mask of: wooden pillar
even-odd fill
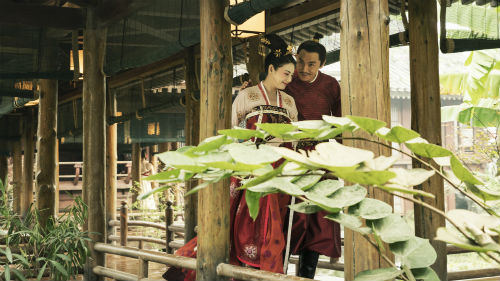
[[[215,135],[219,129],[225,129],[230,127],[231,112],[232,56],[230,32],[230,24],[224,20],[224,7],[230,3],[226,0],[201,0],[200,5],[201,48],[200,101],[200,140]],[[198,200],[198,227],[197,280],[225,280],[225,278],[216,275],[216,267],[220,263],[229,261],[229,228],[229,195],[228,188],[229,182],[226,180],[209,186],[199,192]]]
[[[33,190],[34,154],[35,149],[34,146],[34,109],[28,109],[25,120],[23,137],[24,141],[24,157],[23,180],[23,187],[21,193],[22,197],[21,204],[21,214],[24,216],[30,206],[33,202]]]
[[[94,243],[105,241],[106,224],[105,218],[106,156],[106,128],[105,124],[106,92],[105,78],[103,68],[105,52],[107,28],[99,24],[97,17],[97,11],[95,7],[87,8],[86,27],[84,31],[84,62],[85,68],[83,88],[83,182],[84,198],[88,206],[88,220],[87,225],[92,241],[89,245],[90,255],[85,267],[85,280],[92,281],[105,279],[93,273],[92,269],[96,266],[105,266],[105,255],[94,250]]]
[[[135,204],[137,200],[137,198],[141,191],[141,185],[140,181],[141,177],[141,148],[139,143],[133,143],[132,146],[132,153],[131,157],[132,161],[132,170],[131,174],[132,182],[132,209],[136,208]]]
[[[56,185],[55,198],[55,213],[57,217],[59,213],[60,202],[59,201],[59,191],[60,193],[59,182],[60,169],[59,162],[59,145],[60,147],[59,139],[56,138],[56,156],[55,161],[56,159],[55,178]]]
[[[7,194],[8,180],[8,157],[7,153],[0,153],[0,180],[2,181],[3,187],[4,188],[0,195],[0,200],[1,204],[7,204],[7,200],[8,198]],[[6,146],[6,142],[1,142],[0,145]]]
[[[254,36],[249,38],[248,39],[248,61],[246,65],[250,80],[251,80],[253,85],[257,85],[260,82],[259,77],[261,72],[263,72],[265,67],[264,62],[264,56],[260,55],[258,51],[260,43],[259,36]]]
[[[107,147],[106,152],[106,171],[107,169],[106,178],[106,223],[107,227],[106,238],[110,235],[114,234],[113,232],[114,228],[109,225],[109,220],[116,220],[117,202],[117,124],[115,123],[111,125],[107,125],[107,134],[106,143]],[[114,92],[108,92],[107,116],[110,117],[115,116],[117,111],[116,104],[116,96]]]
[[[361,0],[357,1],[341,0],[341,64],[342,78],[341,91],[342,115],[354,115],[374,118],[384,121],[390,126],[390,113],[389,70],[388,66],[389,44],[388,28],[389,20],[388,4],[386,0]],[[356,273],[365,270],[388,266],[380,257],[378,252],[358,233],[345,229],[345,280],[353,280]],[[370,150],[377,155],[390,155],[390,150],[374,144],[360,141],[344,141],[344,144]],[[393,206],[392,197],[385,192],[372,188],[368,188],[368,196],[381,200]]]
[[[40,92],[38,116],[37,145],[36,199],[36,206],[40,213],[40,224],[43,228],[49,219],[55,217],[56,213],[56,171],[57,161],[56,157],[57,139],[57,121],[58,87],[58,81],[49,79],[39,79]],[[41,53],[41,67],[42,71],[53,71],[57,69],[57,42],[49,38],[44,35],[42,41],[43,47]],[[42,33],[46,34],[46,30]]]
[[[408,8],[409,18],[411,97],[411,128],[417,132],[431,143],[441,145],[441,124],[439,70],[437,22],[437,8],[436,1],[430,0],[410,0]],[[438,258],[432,267],[436,272],[441,280],[447,280],[447,265],[446,246],[444,242],[433,241],[437,228],[445,226],[445,218],[415,204],[414,210],[415,218],[415,232],[417,236],[430,239],[433,246],[437,252]],[[423,200],[441,210],[445,211],[443,182],[441,178],[435,175],[418,187],[424,191],[434,194],[435,199],[425,198]],[[413,167],[418,167],[416,162]]]
[[[199,110],[200,106],[199,101],[194,99],[195,94],[199,89],[195,71],[195,58],[194,47],[186,48],[185,65],[186,95],[186,103],[185,107],[186,111],[185,122],[185,141],[186,145],[191,145],[196,146],[199,142]],[[198,198],[197,194],[193,194],[193,195],[185,197],[184,215],[185,225],[185,241],[186,243],[196,236],[196,234],[194,230],[197,224],[197,212]],[[190,190],[198,184],[198,180],[191,180],[186,183],[186,191]]]
[[[22,196],[21,192],[23,180],[22,169],[23,171],[22,162],[22,147],[21,140],[16,140],[13,145],[13,210],[15,214],[21,214],[21,200]]]

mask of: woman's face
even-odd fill
[[[288,84],[292,81],[292,76],[294,72],[295,68],[295,67],[293,63],[290,63],[283,65],[276,69],[271,65],[269,66],[268,75],[266,78],[266,80],[270,79],[270,81],[276,88],[280,90],[284,90]]]

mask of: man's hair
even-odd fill
[[[318,42],[312,40],[308,40],[300,44],[300,45],[297,50],[297,55],[302,50],[304,50],[308,52],[313,52],[318,54],[319,56],[320,62],[322,66],[325,63],[326,59],[326,49],[323,45]]]

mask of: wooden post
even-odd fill
[[[410,62],[411,100],[411,128],[417,132],[431,143],[441,145],[441,125],[439,70],[437,22],[437,8],[436,1],[430,0],[410,0],[408,8],[409,16]],[[437,252],[438,258],[432,267],[436,272],[441,280],[447,280],[447,261],[446,246],[444,242],[433,241],[437,228],[446,226],[444,217],[436,215],[432,212],[415,204],[414,210],[415,218],[415,232],[417,236],[429,239]],[[444,188],[442,179],[436,175],[424,182],[419,188],[434,195],[436,199],[424,198],[425,202],[439,209],[444,211]],[[419,167],[417,163],[413,163],[413,167]]]
[[[22,179],[22,147],[21,140],[14,141],[13,150],[13,210],[15,214],[21,214],[21,200],[22,196],[21,192],[23,180]]]
[[[174,251],[173,250],[170,246],[170,242],[174,241],[173,240],[173,232],[169,230],[169,226],[173,225],[174,215],[171,201],[167,201],[167,208],[165,209],[166,221],[166,253],[170,254]]]
[[[8,157],[6,153],[0,153],[0,180],[2,181],[3,187],[4,188],[0,195],[0,200],[1,204],[3,204],[7,205],[7,201],[8,197],[7,195],[8,179]],[[0,145],[2,145],[5,147],[6,143],[4,142],[0,142]]]
[[[186,111],[185,122],[185,141],[186,145],[197,145],[199,142],[199,110],[200,106],[198,101],[194,99],[195,92],[199,90],[198,83],[196,76],[194,47],[186,48],[185,59],[185,70],[186,92],[186,100],[185,107]],[[194,230],[197,224],[197,209],[198,199],[197,194],[193,194],[193,195],[185,197],[184,213],[185,229],[185,244],[197,235]],[[198,184],[198,180],[190,180],[186,182],[186,191],[190,190]]]
[[[49,219],[55,217],[56,213],[56,171],[57,161],[56,157],[57,143],[57,121],[58,89],[58,80],[42,79],[39,81],[40,91],[38,117],[37,144],[37,161],[36,184],[36,206],[40,213],[40,225],[44,227]],[[42,71],[53,71],[57,69],[57,42],[44,35],[48,32],[45,30],[42,37],[41,66]]]
[[[143,278],[148,278],[148,264],[149,264],[147,260],[145,260],[141,257],[140,256],[138,260],[139,262],[139,268],[138,279],[140,280]],[[140,243],[143,241],[139,241]],[[140,249],[142,249],[141,247]]]
[[[141,177],[141,148],[139,143],[133,143],[132,146],[132,177],[131,175],[132,181],[132,209],[136,209],[137,207],[135,205],[137,198],[141,191],[141,185],[140,181]]]
[[[226,129],[230,127],[231,112],[232,72],[232,56],[230,32],[230,24],[224,20],[224,9],[230,2],[226,0],[201,0],[200,5],[201,61],[200,88],[200,140],[215,135],[219,129]],[[198,225],[197,280],[225,280],[225,278],[217,275],[216,268],[219,263],[228,263],[230,242],[229,237],[229,203],[230,199],[228,189],[229,182],[226,180],[209,186],[199,192],[198,200]]]
[[[246,65],[250,80],[252,81],[252,85],[257,85],[260,81],[259,77],[261,72],[263,72],[265,67],[264,62],[264,57],[258,53],[260,43],[259,36],[255,36],[248,38],[248,61]]]
[[[21,215],[25,216],[30,206],[33,202],[33,183],[34,149],[34,109],[29,109],[26,115],[24,127],[24,132],[23,136],[24,140],[24,153],[23,184],[21,206]]]
[[[106,167],[107,171],[106,176],[107,177],[106,184],[106,220],[107,230],[106,237],[114,234],[114,228],[109,225],[109,221],[116,219],[117,199],[117,123],[107,126],[107,135],[106,143],[107,147],[106,151],[107,155],[106,160]],[[115,116],[116,112],[116,96],[114,92],[108,92],[108,98],[107,115],[108,117]]]
[[[388,3],[384,0],[361,0],[357,1],[341,0],[341,7],[341,64],[342,78],[341,91],[342,115],[353,115],[369,117],[384,121],[390,126],[390,113],[389,70],[388,66],[389,44],[388,28],[389,20]],[[345,229],[345,280],[353,280],[356,273],[365,270],[388,266],[380,257],[378,252],[358,233]],[[370,150],[377,155],[390,155],[390,150],[377,145],[359,141],[344,141],[344,144]],[[381,200],[391,205],[393,204],[392,197],[385,192],[372,188],[368,188],[368,196]]]
[[[92,241],[89,245],[90,254],[85,269],[85,280],[91,281],[98,280],[103,280],[103,278],[93,273],[92,269],[96,266],[105,266],[105,255],[94,250],[94,243],[105,241],[106,226],[105,203],[106,171],[106,129],[105,125],[106,91],[105,78],[103,70],[105,52],[107,28],[99,24],[97,17],[97,7],[87,7],[86,27],[84,31],[84,66],[85,64],[83,87],[83,188],[85,201],[88,206],[88,220],[87,224],[90,237]]]
[[[55,162],[56,160],[55,177],[56,188],[55,193],[55,213],[57,217],[59,213],[60,202],[59,201],[59,191],[60,193],[59,182],[60,169],[59,162],[59,145],[60,147],[59,139],[56,138],[56,155]]]
[[[120,218],[120,245],[123,246],[127,246],[128,230],[128,209],[125,201],[121,201]]]

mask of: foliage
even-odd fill
[[[290,206],[295,211],[309,213],[325,210],[329,213],[326,217],[362,234],[386,258],[383,242],[387,243],[394,254],[400,257],[402,264],[398,267],[388,260],[393,268],[364,271],[357,276],[357,280],[387,280],[398,276],[405,280],[438,280],[431,267],[437,256],[428,240],[415,237],[406,221],[394,213],[389,205],[376,199],[366,198],[368,187],[379,188],[391,194],[413,201],[443,216],[460,231],[459,235],[450,232],[445,228],[440,229],[437,239],[466,248],[471,248],[489,255],[500,252],[500,245],[491,238],[500,223],[499,216],[487,203],[489,197],[485,196],[484,183],[464,166],[450,150],[429,143],[416,132],[400,127],[386,128],[384,122],[364,117],[338,117],[324,116],[324,120],[304,121],[287,124],[260,124],[255,131],[243,129],[222,130],[220,135],[207,139],[197,147],[185,147],[181,150],[163,153],[159,157],[170,168],[167,173],[155,175],[155,179],[168,182],[183,181],[187,178],[202,179],[201,184],[194,189],[199,190],[210,184],[232,176],[240,178],[243,184],[240,188],[253,195],[246,198],[251,216],[255,218],[258,214],[260,198],[268,194],[282,192],[299,198],[304,202]],[[394,169],[395,157],[376,156],[370,151],[343,145],[333,140],[318,144],[315,151],[303,152],[275,146],[271,142],[258,145],[249,138],[275,136],[285,140],[322,140],[326,137],[337,136],[351,132],[355,133],[355,137],[343,139],[372,142],[391,148],[389,141],[395,142],[408,148],[413,159],[420,162],[423,169]],[[475,218],[479,225],[470,225],[421,201],[420,197],[433,197],[433,195],[413,188],[435,174],[441,177],[492,215]],[[326,174],[343,179],[351,184],[344,186],[337,180],[318,181]],[[282,158],[287,160],[274,170],[270,164]],[[447,166],[451,167],[450,175],[445,175],[443,171]]]
[[[0,228],[5,230],[5,235],[2,239],[5,246],[0,249],[0,264],[4,273],[4,279],[9,281],[11,276],[21,280],[26,280],[33,277],[40,281],[43,275],[50,274],[50,279],[55,281],[74,279],[85,263],[88,255],[87,243],[89,240],[88,233],[81,230],[87,215],[87,207],[80,197],[76,197],[74,206],[68,209],[66,213],[60,217],[49,219],[44,229],[39,223],[39,210],[30,207],[24,219],[13,213],[4,205],[0,206]],[[4,188],[0,182],[0,189]]]

